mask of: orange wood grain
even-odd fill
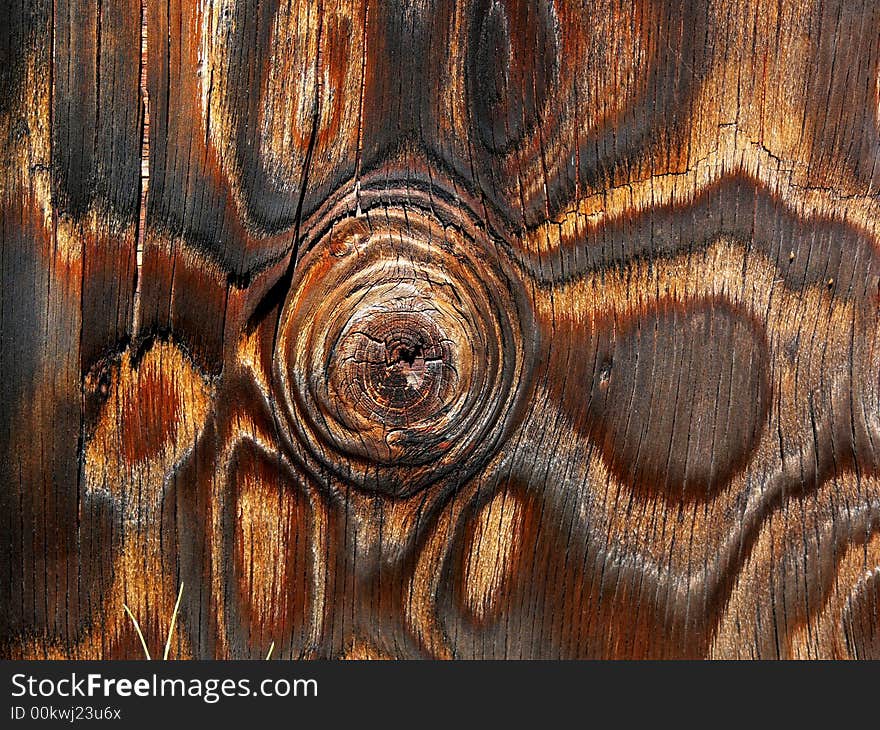
[[[880,9],[872,0],[585,0],[389,2],[374,0],[124,0],[12,0],[0,20],[0,517],[0,657],[130,658],[142,651],[123,604],[137,616],[153,654],[161,653],[179,587],[184,586],[172,657],[278,658],[879,658],[880,644]]]

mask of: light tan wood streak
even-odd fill
[[[328,567],[326,551],[327,509],[304,474],[299,474],[275,448],[273,437],[261,424],[234,406],[219,427],[220,450],[209,480],[212,527],[210,535],[213,599],[216,606],[218,657],[230,656],[232,651],[227,638],[240,635],[242,626],[227,626],[230,619],[237,621],[244,615],[249,616],[249,640],[256,642],[248,648],[263,656],[274,639],[279,653],[315,646],[319,641],[323,628],[325,604],[325,584]],[[279,577],[285,576],[292,550],[300,550],[305,545],[306,564],[293,567],[304,574],[305,595],[289,596],[290,582]],[[298,646],[289,647],[280,634],[301,621],[304,628]],[[268,461],[272,469],[255,469],[251,457],[242,457],[242,451]],[[232,546],[226,543],[227,527],[230,523],[237,536]],[[255,500],[262,499],[263,507],[255,509]],[[235,564],[237,569],[220,569]],[[300,615],[288,615],[289,608]]]
[[[686,205],[712,184],[731,174],[744,173],[761,182],[793,208],[833,220],[845,220],[857,225],[872,236],[878,248],[880,235],[880,206],[874,196],[808,187],[794,183],[791,167],[782,164],[758,144],[749,141],[731,125],[719,128],[717,145],[692,161],[688,168],[674,174],[664,173],[626,183],[580,199],[564,214],[526,233],[520,240],[523,247],[530,252],[543,254],[578,241],[587,230],[597,230],[603,225],[630,214],[648,210],[658,205]],[[699,147],[698,138],[693,141]]]
[[[470,533],[465,544],[464,595],[466,608],[477,622],[481,622],[495,613],[501,595],[504,591],[518,560],[523,538],[523,509],[517,496],[500,492],[482,507],[473,522]]]
[[[87,493],[105,494],[121,507],[128,523],[135,528],[144,520],[151,523],[156,517],[164,496],[164,482],[167,475],[194,446],[206,420],[213,395],[211,387],[178,348],[172,343],[158,342],[135,365],[131,351],[126,351],[117,365],[112,366],[110,375],[93,373],[86,379],[85,388],[90,391],[106,390],[106,401],[103,405],[93,434],[87,443],[85,453]]]
[[[765,523],[752,554],[737,579],[724,614],[718,626],[711,651],[712,658],[851,658],[842,623],[842,614],[847,601],[862,580],[880,564],[880,539],[877,532],[880,486],[876,477],[861,478],[851,474],[833,479],[815,493],[789,503],[788,509]]]
[[[332,180],[340,165],[350,164],[357,151],[361,109],[362,62],[366,6],[362,0],[346,0],[334,3],[279,3],[269,26],[267,55],[248,90],[257,100],[257,118],[253,120],[257,142],[257,158],[261,166],[261,185],[266,183],[296,200],[307,173],[310,187],[321,187]],[[207,134],[229,179],[233,181],[239,214],[246,221],[250,215],[241,195],[242,178],[253,174],[253,170],[243,169],[236,156],[240,142],[236,135],[245,102],[233,84],[246,49],[231,47],[229,38],[235,34],[235,1],[222,0],[206,9],[201,21],[201,101],[204,119],[211,119]]]
[[[846,620],[846,610],[856,592],[865,581],[871,579],[880,568],[880,534],[874,532],[866,543],[857,537],[854,543],[845,547],[843,555],[839,557],[831,588],[821,609],[803,626],[797,628],[792,634],[790,641],[790,654],[793,659],[809,659],[823,657],[838,659],[856,658],[848,644]]]
[[[23,94],[17,99],[7,101],[13,103],[9,113],[0,114],[0,136],[9,142],[0,148],[0,159],[3,173],[0,177],[0,203],[25,203],[21,206],[28,209],[35,223],[39,223],[46,231],[52,231],[53,215],[51,181],[51,129],[50,124],[51,78],[33,55],[28,55],[24,62],[23,77],[19,83]],[[51,251],[45,251],[45,255],[51,255]]]

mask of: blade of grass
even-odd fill
[[[143,634],[137,620],[127,605],[123,603],[123,607],[133,624],[137,635],[141,643],[147,660],[152,660]]]
[[[183,581],[181,583],[176,601],[171,619],[169,630],[164,649],[163,660],[167,660],[169,655],[172,638],[178,614],[184,587]]]

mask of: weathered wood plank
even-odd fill
[[[164,640],[179,587],[184,586],[174,657],[262,657],[273,643],[278,657],[876,657],[880,642],[880,8],[870,0],[595,0],[381,2],[377,0],[125,0],[113,2],[15,0],[0,23],[0,489],[0,651],[4,657],[134,657],[142,650],[122,604],[137,616],[155,654]]]

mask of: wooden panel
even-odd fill
[[[880,658],[880,7],[870,0],[543,0],[536,1],[220,0],[13,0],[0,23],[0,544],[0,656],[129,658],[142,651],[125,605],[139,621],[152,654],[161,652],[181,585],[182,601],[171,656],[213,658],[301,657],[576,658]]]

